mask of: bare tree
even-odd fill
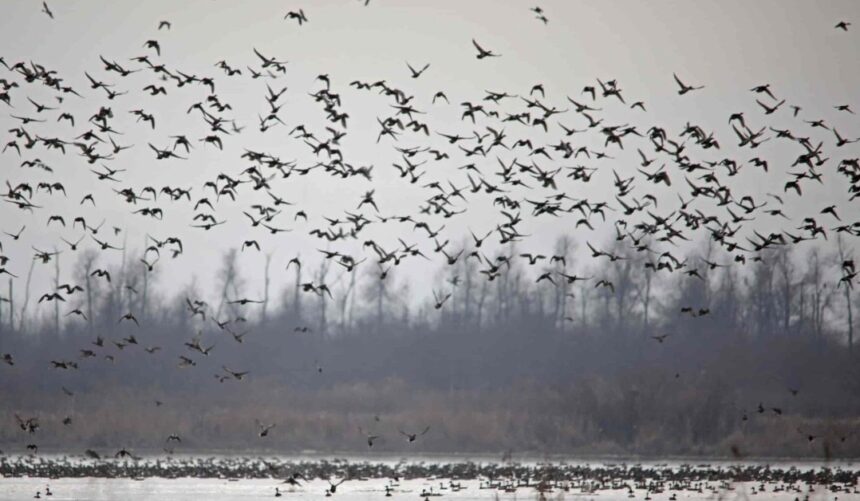
[[[32,276],[36,262],[35,257],[31,262],[25,283],[24,299],[19,316],[19,320],[18,331],[24,331],[25,329],[27,314],[27,309],[30,298],[30,287]]]
[[[54,291],[59,290],[60,280],[60,254],[54,247],[54,271],[55,271],[53,283]],[[59,301],[54,301],[54,331],[56,336],[60,336],[60,322]]]
[[[479,297],[477,307],[476,316],[476,320],[475,325],[477,330],[480,331],[482,327],[483,313],[484,306],[488,295],[489,287],[489,280],[483,280],[481,284]]]
[[[265,257],[264,278],[264,285],[263,302],[261,312],[261,319],[263,324],[266,324],[269,304],[270,278],[270,267],[272,255],[271,253],[267,253]]]
[[[634,269],[640,270],[641,276],[639,280],[633,280],[635,295],[636,300],[640,303],[642,310],[642,332],[646,334],[650,331],[651,306],[652,296],[652,286],[655,270],[650,267],[645,267],[646,260],[639,257],[627,258],[632,260]],[[644,245],[648,245],[647,241]]]
[[[293,314],[295,322],[301,322],[302,316],[302,300],[301,295],[302,273],[302,267],[299,260],[299,256],[296,257],[295,274],[295,281],[293,297]]]
[[[583,287],[579,294],[580,303],[580,307],[579,322],[583,331],[589,328],[588,308],[589,300],[589,290],[587,290]]]
[[[76,268],[75,279],[78,282],[83,282],[86,296],[86,310],[88,330],[92,331],[94,316],[94,304],[96,296],[98,292],[96,284],[92,277],[96,260],[98,256],[97,252],[91,249],[87,249],[80,254]]]
[[[852,288],[851,283],[844,285],[844,294],[846,307],[847,321],[847,336],[849,352],[853,352],[853,337],[854,332],[852,304],[851,295]],[[837,235],[837,250],[840,266],[844,263],[853,259],[853,251],[847,247],[842,237],[842,232]]]
[[[11,300],[10,297],[0,297],[0,333],[4,331],[5,329],[3,314],[4,308],[4,303],[9,304]],[[11,278],[10,281],[11,284]]]
[[[807,268],[804,282],[811,288],[810,299],[811,321],[813,326],[813,330],[818,340],[822,339],[826,312],[829,309],[832,296],[832,288],[829,288],[825,279],[823,261],[821,257],[819,248],[813,247],[807,260]]]
[[[327,334],[328,323],[327,314],[327,310],[329,295],[320,289],[318,292],[319,300],[319,329],[322,334]],[[318,287],[326,285],[326,281],[330,268],[330,259],[322,259],[315,278],[314,279]]]
[[[475,279],[477,271],[473,263],[468,259],[461,260],[463,295],[463,323],[467,325],[471,323],[472,307],[474,300]],[[465,245],[463,248],[465,254]]]
[[[712,305],[714,310],[731,330],[741,333],[746,333],[745,328],[745,322],[738,322],[744,311],[743,307],[744,303],[742,296],[743,293],[741,289],[736,271],[733,267],[727,267],[721,273]],[[704,275],[708,281],[713,276],[713,272],[708,272]]]
[[[566,280],[558,280],[554,288],[554,310],[553,317],[557,325],[564,329],[567,315],[567,302],[570,286]],[[568,264],[573,265],[572,260],[573,241],[565,234],[555,241],[554,255],[563,257],[555,262],[555,270],[545,268],[544,272],[554,272],[567,273]]]
[[[783,248],[776,253],[775,258],[780,287],[779,302],[781,317],[782,329],[784,333],[790,332],[792,313],[792,306],[794,299],[796,282],[795,275],[796,268],[794,264],[793,255],[789,249]]]
[[[14,282],[10,277],[8,285],[9,317],[9,322],[8,322],[10,329],[14,329],[14,317],[15,313],[14,304]]]
[[[382,328],[384,324],[384,305],[388,295],[387,286],[389,281],[392,279],[391,274],[394,270],[390,270],[388,276],[384,279],[376,277],[376,275],[369,269],[368,273],[372,280],[368,290],[368,294],[375,306],[375,321],[377,328]]]
[[[339,299],[340,319],[340,331],[344,333],[349,325],[348,311],[348,307],[356,285],[357,267],[354,267],[346,273],[351,277],[342,295]]]
[[[774,303],[773,285],[774,279],[774,268],[772,255],[765,255],[755,264],[752,276],[748,280],[749,298],[752,304],[752,313],[757,335],[762,336],[774,333],[776,314]]]
[[[230,305],[228,298],[231,293],[234,298],[239,298],[243,286],[238,267],[238,252],[234,247],[224,255],[222,268],[219,275],[221,283],[221,292],[218,306],[215,314],[215,318],[221,318],[221,312],[226,305],[230,311],[230,315],[234,317],[238,315],[234,306]]]
[[[627,319],[631,317],[628,305],[632,294],[636,288],[633,260],[625,258],[611,261],[609,267],[611,280],[614,285],[614,297],[616,309],[615,314],[615,326],[617,334],[624,334]],[[610,251],[616,255],[621,255],[624,251],[616,239]]]
[[[142,321],[146,319],[148,314],[150,297],[149,293],[150,275],[156,272],[154,268],[152,272],[145,268],[141,275],[143,285],[139,302],[139,314]]]

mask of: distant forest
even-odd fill
[[[63,302],[40,302],[41,291],[3,291],[0,314],[0,414],[0,448],[5,453],[23,453],[27,444],[36,443],[42,452],[127,447],[144,452],[233,449],[277,452],[368,450],[366,434],[379,435],[372,450],[428,452],[509,451],[586,454],[845,457],[860,455],[860,361],[854,348],[854,311],[860,296],[839,279],[852,253],[842,238],[820,247],[768,249],[742,267],[706,241],[685,256],[697,274],[670,273],[678,259],[645,251],[583,267],[586,244],[562,237],[555,244],[555,260],[531,265],[514,244],[491,256],[477,253],[439,271],[435,284],[406,283],[395,266],[384,270],[371,262],[347,269],[328,259],[307,258],[307,265],[267,271],[263,297],[250,289],[237,264],[238,249],[227,252],[217,273],[219,289],[206,294],[192,283],[175,296],[159,289],[159,271],[143,267],[131,251],[105,277],[94,275],[98,253],[82,250],[69,273],[69,261],[32,262],[36,272],[68,277],[83,287]],[[30,434],[16,426],[16,416],[39,419],[39,432]],[[420,306],[409,299],[431,289],[442,295]],[[303,290],[302,283],[328,284],[331,293]],[[410,443],[401,432],[416,433],[429,426],[429,432]],[[499,274],[490,281],[479,270],[497,265]],[[180,445],[163,441],[174,432],[182,437]],[[259,431],[274,424],[265,437]]]

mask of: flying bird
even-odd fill
[[[491,51],[483,49],[473,38],[472,40],[473,46],[477,49],[478,53],[476,56],[478,60],[490,57],[499,57],[501,54],[496,54]]]
[[[690,86],[683,83],[677,75],[673,73],[673,76],[675,81],[679,87],[678,94],[681,95],[687,94],[689,92],[702,89],[705,87],[703,86]]]

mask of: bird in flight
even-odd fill
[[[370,433],[365,433],[361,427],[359,427],[359,432],[365,437],[368,447],[371,448],[373,447],[375,441],[380,438],[380,436]]]
[[[407,438],[407,442],[411,443],[416,441],[418,437],[425,435],[430,429],[430,426],[426,426],[424,430],[419,433],[407,433],[402,430],[398,430],[400,434]]]
[[[277,425],[275,424],[265,424],[257,420],[256,423],[259,429],[258,436],[262,438],[268,436],[270,431]]]
[[[490,57],[499,57],[501,54],[496,54],[491,51],[485,49],[479,45],[475,39],[472,39],[472,42],[475,48],[477,49],[478,53],[476,56],[478,60]]]
[[[300,26],[304,23],[308,21],[307,17],[302,9],[297,10],[299,11],[291,11],[287,13],[284,17],[284,19],[295,19]]]
[[[684,95],[692,91],[699,90],[704,88],[704,86],[690,86],[683,83],[677,75],[673,73],[674,78],[679,87],[678,94],[680,95]]]
[[[407,66],[410,71],[412,79],[413,78],[414,79],[419,77],[429,68],[430,64],[428,63],[424,65],[421,69],[422,70],[416,70],[407,62]]]

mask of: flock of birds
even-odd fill
[[[333,75],[320,74],[309,93],[325,125],[317,128],[286,114],[288,61],[250,47],[253,64],[239,66],[223,60],[214,64],[220,75],[198,73],[171,63],[158,38],[142,42],[143,53],[127,59],[99,56],[101,67],[65,77],[39,61],[0,61],[0,98],[14,124],[1,150],[6,163],[20,157],[20,168],[32,170],[32,181],[6,183],[0,198],[7,209],[0,247],[0,276],[19,279],[24,265],[6,256],[4,248],[26,245],[28,235],[44,226],[64,233],[52,250],[33,247],[33,260],[48,264],[60,253],[93,249],[106,258],[125,249],[117,240],[125,228],[95,221],[103,198],[116,197],[135,216],[159,222],[169,218],[172,206],[192,207],[194,214],[188,224],[192,231],[218,231],[237,205],[247,226],[242,251],[257,251],[283,244],[283,235],[304,228],[326,248],[321,255],[351,273],[359,266],[374,266],[383,281],[393,267],[435,260],[447,266],[474,259],[486,281],[496,280],[515,259],[541,270],[535,282],[554,286],[579,284],[615,290],[606,276],[583,276],[561,269],[566,256],[535,252],[487,255],[487,244],[498,243],[500,248],[529,239],[521,228],[528,219],[569,217],[573,230],[612,224],[617,245],[610,251],[588,241],[590,257],[603,263],[645,256],[645,267],[655,273],[676,274],[703,281],[705,271],[757,262],[766,250],[826,239],[833,234],[860,236],[860,223],[830,204],[809,214],[791,215],[789,209],[809,185],[839,175],[851,201],[860,195],[860,160],[842,152],[857,140],[780,97],[769,83],[750,88],[754,110],[734,111],[727,118],[731,134],[727,139],[690,122],[676,133],[657,126],[633,125],[647,116],[647,102],[631,98],[616,79],[597,79],[559,107],[550,103],[540,82],[522,94],[488,90],[482,97],[453,104],[443,89],[430,96],[418,96],[389,80],[353,81],[342,91]],[[219,150],[255,132],[281,141],[288,137],[316,160],[308,164],[283,159],[279,152],[245,148],[240,159],[247,165],[236,172],[216,172],[199,187],[163,186],[126,186],[124,159],[134,153],[168,165],[179,165],[202,149]],[[340,146],[353,121],[341,98],[346,94],[370,93],[379,100],[376,144],[394,149],[399,159],[389,166],[354,165]],[[336,215],[314,215],[278,194],[283,184],[312,174],[369,186],[352,209]],[[166,95],[181,92],[196,96],[184,110],[202,132],[164,133],[162,141],[135,144],[116,123],[119,116],[131,115],[140,127],[159,132],[167,126],[146,106]],[[265,82],[256,128],[239,122],[230,103],[216,92],[224,79]],[[387,213],[373,186],[379,176],[417,186],[427,195],[410,214]],[[480,231],[469,229],[469,244],[458,249],[444,234],[478,200],[491,201],[499,218]],[[162,260],[184,257],[183,235],[150,235],[140,261],[146,272],[153,272]],[[106,354],[111,343],[120,349],[141,345],[134,333],[118,340],[99,337],[73,357],[50,362],[57,370],[77,370],[84,360]],[[240,344],[246,334],[236,327],[244,317],[217,319],[204,299],[185,297],[188,315],[214,324]],[[778,188],[761,200],[728,183],[744,169],[780,177]],[[725,250],[725,262],[676,256],[672,248],[699,235],[705,235]],[[65,283],[43,293],[37,302],[70,305],[64,316],[88,320],[77,298],[84,284]],[[92,192],[68,193],[63,181],[77,158],[90,168]],[[596,176],[612,180],[612,199],[572,198],[569,186],[587,186]],[[758,149],[772,140],[798,150],[791,166],[772,165]],[[433,107],[458,108],[461,124],[457,130],[437,130],[426,118]],[[212,351],[198,334],[185,343],[188,352],[176,355],[179,368],[189,368]],[[706,87],[673,73],[678,99],[693,99]],[[859,273],[852,258],[841,262],[838,286],[852,288]],[[504,56],[472,38],[473,56],[482,64]],[[310,281],[299,284],[304,294],[333,298],[330,284]],[[71,99],[93,103],[90,117],[76,116],[64,107]],[[365,237],[366,229],[384,226],[400,236],[389,242]],[[219,382],[244,380],[251,371],[224,368],[215,377]],[[39,430],[39,418],[16,416],[19,428],[30,437]],[[76,210],[53,214],[48,206],[71,197],[78,201]],[[452,296],[451,290],[432,290],[434,309],[441,310]],[[424,78],[431,64],[407,65],[409,80]],[[679,313],[697,317],[709,315],[708,305],[689,305]],[[301,26],[311,21],[301,8],[283,16]],[[638,165],[622,165],[615,156],[636,149]],[[258,303],[259,299],[235,297],[229,303],[240,310]],[[140,326],[136,311],[117,317],[117,324]],[[761,232],[751,226],[762,219],[770,226],[790,225],[787,229]],[[606,109],[630,115],[626,122],[610,122]],[[98,267],[90,277],[111,283],[110,271]],[[355,255],[338,247],[359,241],[364,255]],[[62,154],[63,166],[53,166],[38,157]],[[850,104],[836,103],[830,113],[853,114]],[[431,428],[418,432],[397,431],[413,443]],[[370,448],[380,435],[358,429]],[[541,23],[549,23],[544,10],[537,6],[530,10]],[[729,140],[740,154],[733,157],[720,153]],[[49,102],[32,97],[37,88],[54,96]],[[276,425],[257,422],[262,438]],[[15,354],[2,353],[0,360],[14,367]],[[244,200],[264,194],[268,202],[244,204]],[[792,125],[779,127],[768,119],[773,115]],[[851,23],[841,20],[834,28],[848,32]],[[157,31],[174,29],[169,21],[160,21]],[[285,267],[305,265],[296,255]],[[170,435],[165,443],[181,443],[179,435]],[[43,12],[53,20],[54,12],[43,2]],[[161,347],[147,346],[145,352],[154,356]],[[136,457],[123,448],[115,457]],[[655,342],[665,343],[667,334],[654,335]],[[778,412],[759,405],[758,412]],[[0,306],[12,299],[0,296]]]
[[[408,462],[402,461],[392,464],[348,461],[343,459],[289,462],[276,458],[248,457],[171,458],[133,462],[100,462],[63,457],[48,461],[43,458],[23,457],[13,459],[0,457],[0,473],[13,478],[27,477],[43,479],[78,478],[129,478],[140,481],[153,477],[166,478],[222,479],[231,482],[250,479],[282,479],[274,489],[274,496],[322,490],[325,497],[331,497],[347,481],[352,494],[379,495],[417,495],[425,499],[460,493],[475,496],[464,491],[491,491],[496,498],[534,492],[539,500],[553,495],[628,497],[646,499],[721,498],[725,496],[760,495],[765,498],[795,496],[796,500],[820,497],[822,493],[851,496],[860,493],[857,488],[858,471],[838,468],[801,469],[776,465],[656,464],[604,464],[600,465],[545,463]],[[44,490],[46,497],[53,494],[48,484]]]

